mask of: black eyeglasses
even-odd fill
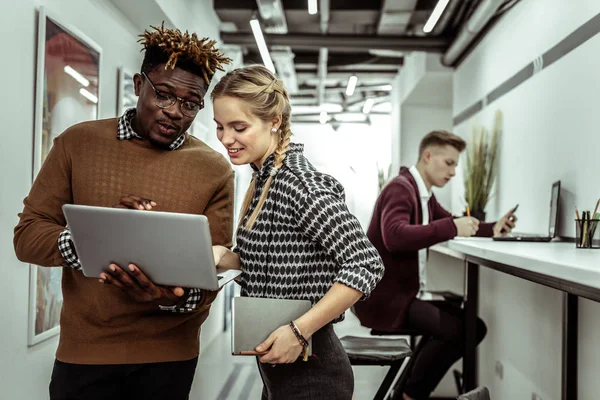
[[[150,79],[144,71],[142,74],[147,80],[150,84],[155,93],[156,105],[159,107],[164,109],[173,106],[178,100],[181,104],[181,110],[182,114],[190,118],[194,118],[200,110],[204,108],[204,100],[202,99],[200,103],[188,100],[183,99],[169,93],[162,91],[158,90]]]

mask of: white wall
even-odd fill
[[[500,108],[504,114],[504,131],[501,141],[501,154],[497,197],[488,209],[489,218],[495,218],[519,202],[519,229],[525,231],[547,232],[550,187],[553,180],[561,179],[563,190],[559,234],[573,236],[572,222],[575,205],[581,210],[592,208],[600,194],[600,186],[597,180],[597,150],[600,146],[598,102],[600,87],[600,34],[596,36],[484,109],[475,118],[491,127],[494,112]],[[533,390],[545,400],[560,399],[561,321],[561,293],[556,291],[483,268],[481,274],[481,315],[490,327],[490,332],[480,349],[480,383],[490,387],[494,400],[529,399]],[[545,52],[600,11],[600,2],[593,0],[562,1],[558,0],[531,0],[521,2],[505,15],[476,49],[456,71],[454,81],[454,116],[477,101],[538,56]],[[597,303],[582,301],[580,306],[579,361],[579,399],[597,399],[600,387],[596,374],[600,352],[600,341],[597,334],[600,307]],[[466,121],[454,129],[466,138],[470,130],[470,121]],[[493,372],[497,360],[504,364],[504,380],[499,379]]]
[[[291,141],[305,144],[305,155],[314,166],[321,171],[331,175],[340,181],[345,189],[347,203],[351,212],[355,214],[365,231],[371,219],[374,204],[378,194],[377,166],[387,169],[391,162],[391,150],[389,144],[391,140],[391,120],[389,116],[377,116],[371,116],[372,125],[342,124],[336,132],[329,125],[313,124],[292,124],[292,130],[294,134]]]
[[[420,52],[412,52],[406,57],[405,62],[397,78],[392,95],[393,108],[392,119],[394,126],[398,131],[394,130],[393,143],[393,176],[398,174],[400,166],[410,167],[418,162],[418,151],[421,140],[428,133],[433,130],[452,130],[452,70],[442,66],[439,54]],[[451,191],[449,187],[433,189],[437,199],[444,207],[449,208],[451,201]]]
[[[16,259],[12,245],[13,229],[18,220],[17,215],[22,209],[22,201],[29,191],[32,171],[34,83],[35,79],[35,52],[37,24],[36,7],[42,4],[59,17],[62,22],[76,27],[99,44],[103,49],[100,74],[102,99],[99,108],[100,118],[116,116],[117,82],[117,67],[123,65],[131,69],[139,67],[140,55],[135,34],[124,26],[125,20],[110,7],[103,3],[77,0],[58,0],[52,1],[25,0],[17,2],[3,2],[0,14],[0,34],[11,39],[5,42],[6,57],[0,68],[0,86],[14,97],[0,96],[0,123],[2,127],[0,153],[0,165],[4,173],[0,174],[0,243],[0,268],[3,278],[0,284],[0,303],[2,307],[3,327],[0,331],[0,386],[3,398],[18,399],[40,399],[47,398],[49,380],[57,343],[57,336],[32,348],[27,348],[29,281],[29,267]]]
[[[30,189],[33,159],[33,118],[37,21],[36,10],[39,5],[43,5],[64,24],[73,26],[100,45],[103,49],[100,70],[100,89],[99,118],[107,118],[116,116],[117,84],[117,67],[124,66],[133,71],[138,71],[141,64],[142,55],[138,41],[139,29],[108,0],[24,0],[16,2],[0,0],[0,34],[11,39],[5,42],[6,57],[0,68],[0,87],[14,97],[0,96],[0,107],[4,110],[0,115],[2,143],[0,147],[0,167],[4,172],[0,177],[1,190],[0,195],[0,271],[3,276],[0,286],[0,299],[3,327],[0,332],[0,397],[18,400],[42,399],[48,397],[48,386],[57,343],[57,336],[31,348],[27,347],[29,282],[29,267],[16,259],[12,245],[13,229],[18,221],[17,215],[22,209],[22,201]],[[196,29],[200,35],[214,36],[218,30],[216,22],[210,22],[210,14],[198,4],[180,4],[186,7],[187,14],[171,6],[170,11],[176,21],[184,14],[189,18],[184,29]],[[222,309],[223,303],[221,299],[205,326],[207,330],[202,336],[214,337],[222,326]],[[203,122],[212,120],[212,108],[207,107]],[[148,21],[147,25],[161,23],[156,21]]]
[[[392,92],[390,93],[391,111],[390,117],[391,119],[391,143],[392,169],[391,167],[392,174],[397,174],[401,165],[401,123],[402,91],[402,75],[401,72],[397,74],[392,83]]]
[[[421,141],[426,134],[433,130],[451,130],[452,124],[452,111],[450,107],[423,106],[403,104],[401,112],[401,165],[409,167],[417,163],[418,159],[418,150]],[[433,189],[437,199],[443,207],[449,207],[450,203],[450,191],[448,187]]]

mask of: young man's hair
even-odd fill
[[[449,145],[461,152],[466,148],[466,143],[463,139],[456,135],[450,132],[442,130],[436,130],[427,134],[422,140],[419,147],[419,160],[421,159],[424,152],[428,147],[433,146],[437,146],[441,147]]]
[[[214,47],[216,41],[205,38],[199,39],[195,33],[189,34],[186,30],[184,34],[178,29],[164,29],[164,21],[160,28],[152,26],[153,31],[145,30],[140,39],[145,55],[140,72],[148,73],[156,69],[160,65],[164,64],[166,69],[180,68],[203,78],[207,88],[217,69],[223,71],[223,65],[231,62],[230,58],[224,56],[219,50]]]

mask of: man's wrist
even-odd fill
[[[182,296],[172,300],[173,301],[166,301],[162,299],[158,300],[157,303],[158,307],[162,310],[171,311],[184,306],[189,296],[189,289],[184,287],[184,293]]]
[[[160,305],[159,303],[158,308],[162,311],[173,311],[177,309],[178,308],[177,304],[169,306],[165,305]]]

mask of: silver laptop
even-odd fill
[[[503,236],[492,237],[494,241],[510,241],[533,242],[548,242],[556,237],[558,220],[558,216],[560,193],[560,181],[557,181],[552,184],[551,192],[548,233],[547,235],[534,234],[528,233],[513,233]]]
[[[267,339],[269,335],[279,327],[289,324],[289,322],[298,318],[311,309],[311,302],[307,300],[270,299],[266,298],[246,297],[234,297],[232,300],[232,355],[257,355],[255,348],[265,340]],[[309,355],[312,354],[312,342],[309,337]]]
[[[76,205],[67,204],[62,207],[85,277],[99,277],[101,272],[107,272],[110,263],[116,263],[128,272],[127,267],[130,263],[137,265],[155,284],[217,290],[240,274],[240,270],[217,270],[215,266],[208,220],[204,215],[198,215]]]

